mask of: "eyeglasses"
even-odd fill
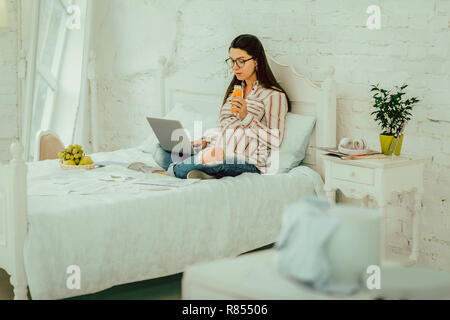
[[[248,61],[254,59],[253,57],[246,60],[242,59],[240,59],[234,60],[230,58],[226,59],[225,62],[231,69],[234,66],[235,62],[239,68],[242,68],[245,64]]]

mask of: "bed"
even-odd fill
[[[135,172],[119,165],[110,165],[101,170],[61,172],[56,159],[27,164],[23,160],[23,145],[15,142],[11,147],[12,159],[9,164],[0,166],[0,266],[10,274],[15,299],[26,299],[29,289],[32,299],[59,299],[97,292],[121,284],[161,277],[182,272],[186,266],[194,263],[233,256],[276,242],[280,226],[283,205],[306,195],[323,196],[323,168],[316,145],[336,145],[336,101],[332,68],[323,82],[315,84],[295,71],[293,67],[283,65],[269,57],[272,70],[280,83],[287,92],[293,105],[292,113],[315,115],[316,123],[310,139],[306,157],[301,165],[285,173],[266,175],[245,173],[237,177],[227,177],[216,180],[184,181],[185,185],[170,186],[144,185],[116,184],[112,187],[95,190],[85,181],[98,179],[105,176],[144,179],[144,174]],[[155,166],[152,155],[137,148],[92,154],[93,161],[140,162]],[[161,58],[161,103],[164,113],[178,96],[208,99],[209,95],[178,87],[165,89],[164,72],[167,60]],[[58,178],[63,184],[65,179],[86,183],[87,192],[79,185],[78,193],[46,193],[45,182]],[[79,286],[72,286],[69,282],[74,279],[74,269],[77,273]],[[170,177],[159,177],[168,179],[183,180]]]

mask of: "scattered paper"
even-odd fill
[[[166,191],[188,186],[199,181],[201,179],[181,179],[174,177],[157,174],[149,174],[128,169],[122,166],[111,165],[88,171],[83,170],[63,171],[57,171],[52,174],[28,179],[28,196],[62,196],[71,194],[84,195],[92,195],[109,193],[134,194],[150,191]]]
[[[96,162],[96,167],[102,167],[116,165],[114,166],[128,167],[129,163],[124,162],[108,161],[105,161],[101,162]]]
[[[152,179],[138,179],[132,182],[134,184],[145,185],[149,185],[166,187],[170,187],[177,188],[186,186],[197,182],[201,179],[180,179],[172,180],[162,178],[158,179],[159,178],[154,178]]]
[[[324,155],[335,157],[337,157],[343,160],[348,160],[369,159],[379,159],[386,158],[387,156],[380,152],[376,150],[372,149],[369,148],[369,150],[367,154],[359,155],[351,155],[345,154],[339,151],[338,148],[332,147],[325,147],[311,146],[311,148],[319,149],[319,150],[328,152]]]

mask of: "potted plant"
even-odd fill
[[[395,156],[400,154],[403,138],[403,131],[406,124],[411,118],[411,109],[419,100],[415,97],[405,100],[403,96],[405,95],[404,89],[408,87],[406,84],[400,87],[396,86],[397,90],[395,94],[390,91],[380,88],[379,85],[372,85],[371,92],[375,92],[373,96],[374,100],[373,108],[376,109],[371,114],[381,127],[382,131],[380,135],[380,141],[382,152],[388,156],[393,152],[390,150],[397,138],[400,137],[394,152]]]

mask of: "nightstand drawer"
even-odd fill
[[[374,179],[373,170],[369,168],[366,168],[347,165],[343,165],[335,163],[333,165],[332,174],[333,178],[354,182],[367,184],[371,185],[374,183]]]

